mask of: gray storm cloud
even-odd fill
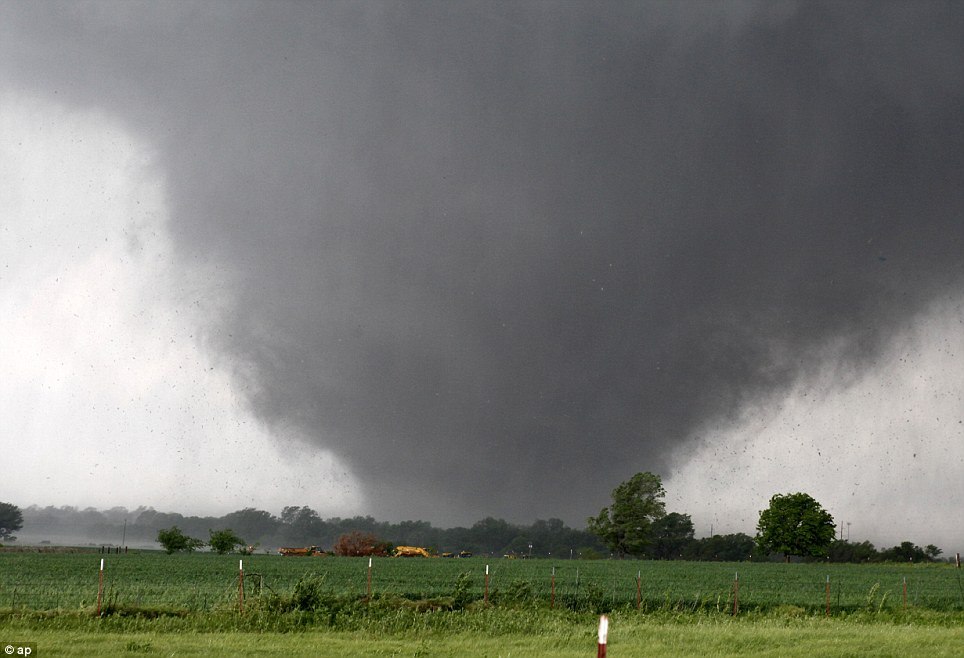
[[[667,472],[686,450],[688,437],[716,423],[729,428],[744,407],[787,392],[832,355],[841,370],[859,373],[879,355],[886,341],[941,297],[957,293],[964,277],[964,76],[964,8],[944,3],[343,3],[28,3],[0,2],[0,68],[6,85],[115,115],[155,148],[168,190],[172,239],[183,262],[214,264],[232,283],[204,325],[206,343],[234,372],[258,417],[339,455],[364,484],[375,513],[462,522],[488,514],[524,519],[550,515],[579,520],[601,507],[613,485],[640,469]]]

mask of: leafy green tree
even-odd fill
[[[12,534],[23,528],[23,517],[20,508],[12,503],[0,503],[0,540],[12,541],[17,538]]]
[[[822,508],[816,500],[804,493],[793,493],[784,495],[776,494],[771,498],[769,507],[761,512],[757,526],[756,540],[760,549],[767,553],[782,553],[788,562],[791,556],[812,557],[825,557],[834,541],[835,525],[832,516]]]
[[[157,540],[169,555],[179,551],[191,552],[205,545],[202,540],[190,537],[186,535],[176,526],[170,527],[172,528],[159,530],[157,536]]]
[[[680,559],[689,545],[694,541],[694,527],[690,515],[673,512],[652,522],[652,554],[655,559]]]
[[[231,529],[223,529],[221,530],[209,530],[210,538],[208,543],[213,550],[220,555],[235,551],[236,547],[244,548],[246,545],[245,540],[240,537]]]
[[[598,516],[587,519],[588,530],[595,535],[614,553],[620,556],[643,556],[652,541],[652,528],[653,522],[665,516],[664,490],[659,476],[649,472],[636,473],[630,480],[622,483],[612,491],[613,504],[601,510]]]

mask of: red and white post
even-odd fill
[[[609,621],[607,615],[602,615],[600,619],[598,631],[597,658],[606,658]]]

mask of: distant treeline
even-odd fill
[[[230,528],[258,551],[274,551],[281,546],[314,546],[329,550],[342,535],[355,531],[374,534],[378,538],[396,545],[422,546],[438,551],[468,551],[478,554],[511,554],[544,557],[592,557],[606,554],[606,549],[595,536],[584,530],[568,527],[561,519],[538,520],[530,525],[513,524],[501,519],[485,518],[468,527],[439,528],[426,521],[383,522],[368,516],[322,518],[311,507],[287,506],[279,516],[254,508],[246,508],[221,516],[187,516],[142,507],[132,511],[119,507],[102,511],[90,508],[30,506],[23,510],[24,526],[22,533],[34,539],[76,537],[78,541],[99,544],[147,545],[156,543],[158,531],[176,526],[186,535],[206,539],[210,531]]]
[[[24,527],[21,534],[37,541],[64,542],[66,537],[75,542],[103,545],[156,545],[158,531],[176,526],[185,534],[206,540],[211,530],[231,529],[259,552],[273,552],[282,546],[315,546],[324,550],[330,550],[342,535],[353,532],[371,533],[381,540],[396,545],[423,546],[439,553],[465,551],[480,555],[507,555],[564,558],[608,558],[609,552],[596,536],[583,529],[570,528],[560,519],[537,520],[529,525],[512,524],[502,519],[487,517],[468,527],[439,528],[425,521],[382,522],[368,516],[322,518],[310,507],[288,506],[277,516],[263,510],[247,508],[221,516],[187,516],[141,507],[134,510],[118,507],[103,511],[92,508],[30,506],[23,510]],[[716,561],[766,560],[770,558],[759,554],[753,537],[740,533],[695,539],[689,515],[670,514],[659,522],[645,557],[653,559],[674,559]],[[869,542],[834,541],[828,559],[833,562],[924,562],[938,559],[941,550],[930,545],[923,549],[908,541],[880,552]]]

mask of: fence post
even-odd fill
[[[489,565],[487,564],[485,568],[485,574],[484,597],[484,603],[487,607],[488,603],[489,577]]]
[[[104,560],[102,557],[100,561],[99,580],[97,603],[97,614],[98,618],[101,614],[102,600],[103,585],[104,571]]]
[[[555,588],[555,568],[553,565],[551,575],[551,591],[550,608],[554,610]]]
[[[825,593],[826,607],[826,616],[829,617],[830,615],[830,578],[829,573],[826,577]]]
[[[372,558],[373,557],[369,556],[368,566],[367,581],[367,597],[370,601],[371,597],[372,575]]]
[[[243,559],[239,559],[239,588],[238,592],[239,600],[239,613],[243,615],[244,607],[244,580],[243,563]]]
[[[739,585],[738,572],[735,573],[733,588],[734,595],[733,600],[733,604],[732,615],[735,616],[738,614],[739,608]]]
[[[637,573],[636,586],[637,584],[636,593],[636,598],[637,610],[641,609],[641,572],[639,569]]]

